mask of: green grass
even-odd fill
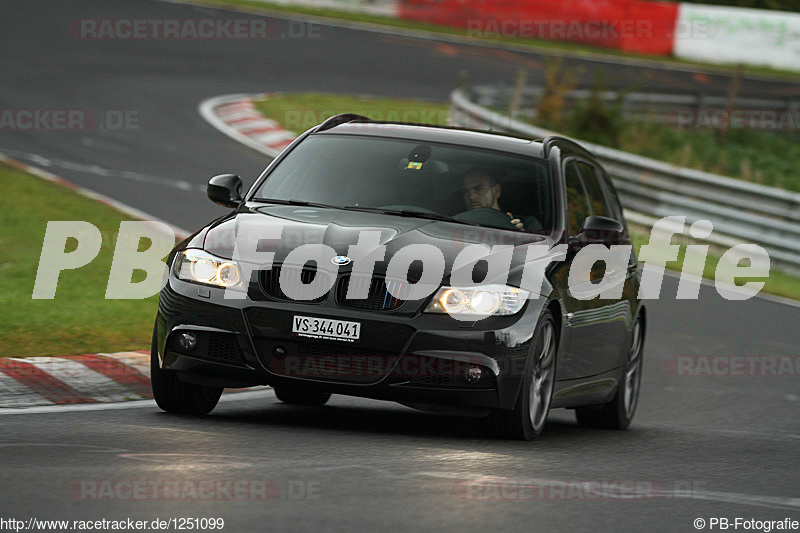
[[[356,22],[374,24],[404,29],[417,30],[472,39],[489,43],[516,44],[546,53],[560,52],[576,56],[602,55],[621,58],[644,59],[665,64],[671,64],[686,67],[696,67],[725,72],[735,72],[739,67],[732,65],[723,65],[684,60],[666,56],[644,55],[607,48],[566,41],[525,38],[512,38],[488,35],[484,36],[468,35],[466,29],[392,18],[384,16],[357,13],[327,8],[314,8],[298,6],[291,6],[255,0],[184,0],[191,3],[222,6],[254,12],[262,12],[267,14],[271,11],[289,13]],[[800,73],[763,66],[743,66],[742,71],[747,74],[788,79],[800,79]]]
[[[5,311],[0,339],[0,356],[58,355],[148,349],[157,305],[157,296],[142,300],[105,300],[105,293],[117,234],[121,221],[133,219],[112,208],[85,197],[72,190],[0,163],[0,179],[7,199],[0,211],[0,248],[4,251],[0,263],[0,304]],[[91,222],[102,232],[103,242],[99,255],[90,263],[81,268],[61,271],[55,297],[51,300],[33,300],[32,294],[48,221],[78,221]],[[74,249],[75,244],[68,241],[66,251]],[[134,275],[133,282],[143,279]]]
[[[382,98],[375,98],[319,93],[287,93],[270,99],[255,102],[256,107],[266,116],[276,121],[288,129],[295,131],[302,131],[315,125],[331,115],[339,113],[356,113],[383,121],[390,114],[394,115],[405,113],[411,116],[426,117],[434,116],[439,119],[435,124],[447,124],[448,105],[415,100]],[[764,288],[764,292],[800,300],[800,279],[778,271],[772,270]],[[716,268],[723,250],[711,248],[703,275],[706,279],[714,279]],[[632,225],[631,229],[637,250],[649,241],[650,228],[640,227]],[[678,259],[668,263],[668,269],[681,271],[686,241],[675,237],[675,244],[683,244]],[[737,284],[760,279],[737,278]]]
[[[622,131],[618,142],[600,142],[614,148],[668,162],[683,167],[687,167],[774,187],[800,192],[800,175],[797,170],[800,159],[800,136],[786,132],[776,133],[742,130],[730,131],[725,142],[721,142],[716,131],[679,130],[663,124],[653,123],[627,122],[622,127]],[[603,140],[581,137],[581,131],[569,128],[563,133],[592,142]]]
[[[356,113],[377,121],[396,121],[446,125],[449,118],[449,104],[416,100],[342,95],[309,92],[305,93],[287,93],[265,100],[254,102],[257,109],[289,130],[300,133],[322,122],[331,116],[342,113]]]

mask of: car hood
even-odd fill
[[[386,246],[384,259],[375,264],[375,275],[383,275],[390,260],[401,249],[412,244],[431,244],[441,251],[445,261],[446,283],[451,275],[455,258],[468,246],[478,244],[487,247],[478,251],[466,268],[473,269],[474,280],[482,280],[486,276],[488,264],[494,254],[509,252],[491,248],[497,245],[510,245],[513,251],[508,282],[517,286],[525,262],[528,246],[532,244],[548,245],[548,239],[540,235],[408,217],[317,207],[248,204],[227,217],[217,220],[206,228],[202,246],[207,251],[221,257],[231,259],[237,235],[247,235],[242,241],[256,247],[256,252],[274,252],[273,264],[283,263],[287,255],[299,246],[306,244],[323,244],[332,248],[336,255],[346,256],[351,246],[356,245],[362,231],[380,232],[379,246]],[[409,278],[413,279],[421,273],[421,262],[417,261],[409,268]],[[281,234],[279,241],[272,237],[278,230]],[[341,266],[339,271],[348,271],[352,266]],[[477,256],[481,259],[472,267]],[[485,283],[495,282],[486,278]]]

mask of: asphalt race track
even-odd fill
[[[389,403],[336,397],[323,409],[292,408],[279,403],[269,390],[226,397],[210,417],[198,419],[163,414],[150,402],[106,406],[103,410],[68,409],[64,412],[0,413],[0,518],[89,520],[131,518],[222,517],[227,531],[310,529],[431,529],[692,531],[694,518],[800,519],[800,376],[678,376],[669,367],[676,356],[798,356],[799,307],[759,298],[731,303],[704,285],[700,301],[675,301],[676,280],[667,277],[660,301],[651,302],[641,399],[633,427],[626,432],[579,429],[569,411],[554,411],[544,435],[533,443],[494,441],[481,420],[430,415]],[[214,174],[237,171],[249,185],[269,160],[212,129],[196,112],[199,102],[211,96],[234,93],[316,90],[445,100],[465,69],[474,83],[511,79],[519,66],[529,66],[533,81],[541,77],[542,55],[327,26],[319,27],[319,37],[269,40],[76,40],[67,31],[70,20],[90,18],[169,18],[250,17],[213,9],[143,0],[56,0],[44,1],[8,0],[0,24],[0,100],[4,109],[73,109],[136,112],[138,128],[73,131],[0,131],[0,152],[126,203],[188,230],[224,212],[205,198],[205,182]],[[266,498],[203,501],[169,498],[126,499],[122,493],[99,501],[75,489],[82,481],[255,480],[279,491]],[[729,81],[722,75],[604,65],[611,85],[626,86],[633,82],[662,91],[726,93]],[[613,488],[601,494],[576,491],[514,496],[514,488],[534,480],[555,488],[561,482],[574,488],[584,482],[640,482],[653,489],[647,498],[617,499]],[[797,84],[745,79],[741,94],[770,96],[798,94]],[[504,486],[499,495],[484,488]],[[485,485],[466,485],[481,477]]]

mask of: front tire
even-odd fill
[[[151,346],[151,384],[154,398],[159,408],[166,412],[182,414],[203,415],[210,413],[218,403],[223,389],[218,387],[211,387],[181,382],[178,378],[177,372],[160,368],[157,341],[157,324],[154,328]]]
[[[644,323],[641,317],[637,317],[632,330],[631,341],[627,358],[622,371],[622,376],[613,401],[603,404],[575,409],[577,423],[584,427],[614,429],[627,429],[631,424],[638,402],[642,371],[642,357],[644,341]]]
[[[534,332],[533,340],[534,350],[526,363],[522,387],[513,411],[497,409],[490,416],[490,424],[495,433],[502,437],[523,440],[532,440],[543,431],[550,408],[555,380],[556,360],[558,344],[558,336],[555,321],[550,311],[546,309],[542,314]]]
[[[281,402],[292,405],[315,406],[322,406],[330,399],[331,393],[321,391],[305,390],[288,387],[279,386],[274,388],[276,396]]]

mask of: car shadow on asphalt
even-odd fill
[[[352,433],[382,435],[391,435],[467,441],[482,440],[499,441],[492,432],[487,418],[436,414],[415,410],[391,402],[349,403],[335,403],[320,407],[310,407],[286,405],[271,397],[265,404],[244,406],[240,402],[218,407],[210,416],[202,418],[215,425],[246,425],[254,427],[290,429],[295,428],[302,431],[327,432],[332,436]],[[564,441],[575,443],[590,439],[594,442],[628,440],[636,434],[635,430],[623,431],[581,428],[574,422],[572,411],[560,409],[551,414],[544,431],[535,441],[543,444]]]

